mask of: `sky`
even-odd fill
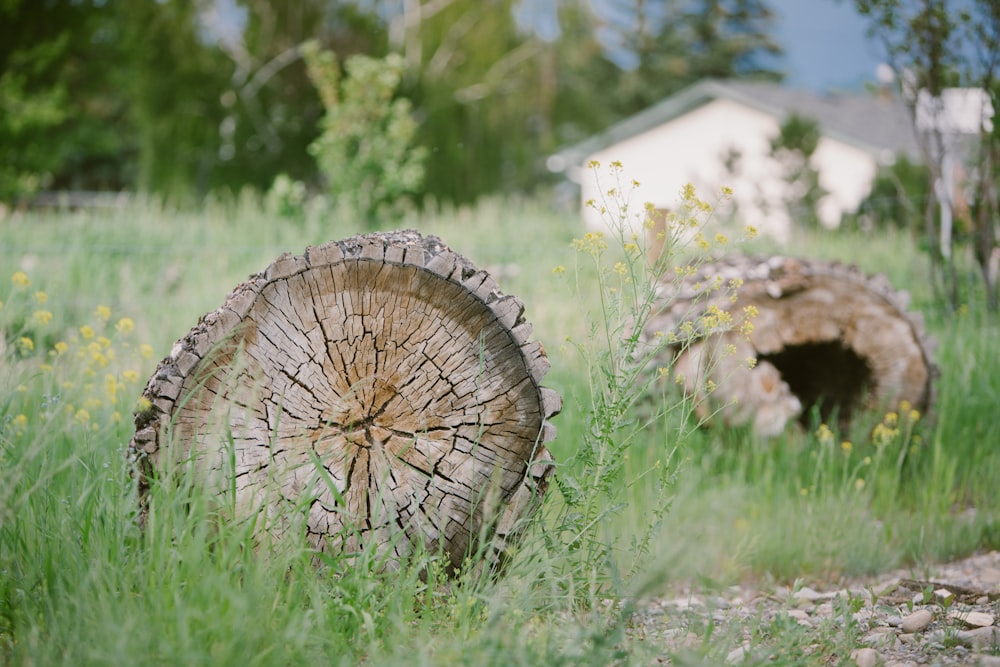
[[[851,0],[770,0],[769,4],[777,16],[776,39],[784,49],[785,55],[779,67],[787,73],[786,83],[791,87],[802,88],[824,92],[834,90],[852,90],[860,88],[865,81],[875,81],[875,69],[885,59],[875,40],[866,37],[866,21],[856,14]]]

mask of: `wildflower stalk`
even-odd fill
[[[612,583],[627,584],[638,572],[657,528],[669,507],[667,492],[677,472],[672,458],[678,442],[662,442],[662,452],[645,452],[655,462],[629,477],[628,461],[639,434],[668,415],[684,417],[695,404],[682,395],[654,405],[651,414],[640,415],[636,408],[651,396],[654,383],[671,374],[674,354],[669,348],[687,346],[696,337],[670,332],[650,341],[643,337],[651,316],[668,304],[680,281],[708,258],[703,229],[712,216],[712,206],[697,198],[691,186],[682,190],[679,211],[667,215],[662,230],[654,229],[653,206],[635,207],[630,200],[639,182],[627,180],[620,162],[610,164],[611,187],[601,187],[600,164],[590,164],[603,196],[586,204],[600,215],[610,233],[591,232],[572,242],[578,256],[574,272],[576,297],[586,304],[587,276],[596,275],[598,313],[587,313],[589,334],[583,342],[570,341],[587,366],[589,385],[586,428],[578,449],[556,480],[565,505],[556,531],[563,537],[552,545],[578,555],[566,561],[578,570],[583,590],[589,596],[612,594]],[[658,499],[648,521],[633,540],[623,578],[619,576],[621,554],[616,553],[610,535],[613,521],[627,505],[629,491],[639,482],[656,484]],[[712,327],[701,325],[690,329],[706,335]],[[681,257],[692,244],[695,251],[681,263]],[[663,246],[655,257],[654,245]],[[659,364],[658,372],[649,372]]]

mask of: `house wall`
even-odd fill
[[[716,99],[669,122],[589,156],[585,161],[598,160],[602,165],[596,175],[585,168],[581,180],[582,201],[602,200],[601,194],[613,186],[607,167],[614,160],[622,162],[625,181],[636,180],[641,184],[631,193],[628,226],[635,231],[641,228],[644,202],[650,202],[659,208],[676,208],[681,190],[687,182],[693,184],[701,198],[715,204],[721,188],[728,185],[733,191],[732,202],[719,210],[718,218],[727,218],[731,214],[740,225],[750,225],[781,240],[786,240],[793,224],[783,206],[786,189],[777,163],[769,157],[770,139],[779,133],[779,121],[773,116],[726,99]],[[820,172],[820,183],[832,194],[821,203],[820,214],[825,224],[836,226],[843,212],[853,210],[869,190],[876,166],[874,159],[866,152],[839,141],[823,137],[814,156],[814,164]],[[607,230],[608,224],[597,211],[584,206],[584,218],[589,229]],[[732,149],[741,155],[735,173],[727,173],[723,158]]]

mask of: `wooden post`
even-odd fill
[[[529,340],[531,329],[518,298],[502,294],[493,278],[433,237],[404,231],[371,234],[309,248],[302,257],[286,254],[233,290],[222,307],[204,316],[159,365],[142,394],[151,406],[137,415],[130,449],[137,473],[144,522],[151,511],[149,491],[157,476],[183,465],[235,512],[232,520],[256,520],[263,527],[260,538],[281,539],[297,506],[306,517],[304,528],[316,549],[351,553],[372,545],[391,562],[407,557],[416,545],[444,553],[452,569],[477,552],[495,567],[545,492],[554,465],[545,445],[556,433],[547,420],[562,408],[559,394],[540,385],[550,365],[540,344]]]

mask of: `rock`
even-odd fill
[[[987,627],[992,626],[995,622],[994,617],[990,614],[985,612],[973,611],[951,610],[948,614],[948,618],[957,620],[968,626],[977,627]]]
[[[939,601],[946,602],[950,600],[954,597],[954,593],[946,588],[941,588],[934,591],[934,595]]]
[[[860,643],[870,647],[891,648],[898,642],[897,635],[891,629],[885,628],[880,628],[870,633],[863,638]]]
[[[1000,647],[1000,627],[983,627],[972,630],[957,632],[957,638],[963,645],[978,649],[991,648],[996,648]]]
[[[918,667],[918,663],[908,660],[902,661],[894,661],[886,663],[885,667]]]
[[[745,647],[741,646],[734,649],[727,654],[726,661],[727,664],[736,664],[742,662],[746,659],[747,651]]]
[[[814,603],[831,599],[836,594],[828,593],[820,593],[809,587],[804,587],[794,592],[793,597],[797,604],[801,605],[803,603]]]
[[[799,609],[792,609],[787,612],[788,616],[794,619],[797,623],[806,627],[812,627],[813,625],[809,615],[806,611]]]
[[[877,651],[871,648],[861,648],[852,652],[851,656],[857,666],[858,667],[873,667],[878,664],[879,659],[879,655]]]
[[[931,622],[933,618],[933,614],[928,609],[919,609],[904,618],[900,626],[903,633],[910,634],[920,631],[927,627]]]
[[[1000,656],[991,656],[985,655],[979,657],[978,667],[1000,667]]]

